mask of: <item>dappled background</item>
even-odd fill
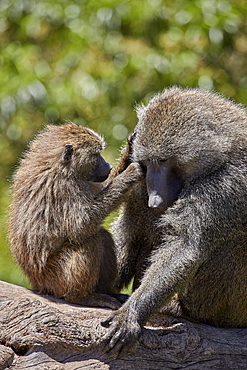
[[[136,117],[134,109],[136,104],[145,103],[156,93],[173,84],[213,89],[247,106],[247,9],[246,0],[167,0],[132,0],[128,1],[110,0],[56,0],[0,0],[0,7],[0,270],[0,279],[22,285],[27,285],[27,281],[12,260],[6,238],[7,207],[10,201],[10,180],[21,153],[26,147],[28,140],[48,122],[61,123],[67,120],[90,127],[106,137],[108,147],[105,152],[105,157],[112,165],[116,161],[120,148],[135,125]]]

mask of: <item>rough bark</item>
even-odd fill
[[[103,344],[101,339],[106,329],[100,325],[101,320],[109,316],[109,310],[97,308],[87,308],[66,303],[65,301],[46,296],[41,296],[30,290],[0,281],[0,369],[10,368],[15,369],[87,369],[153,369],[187,369],[191,370],[212,369],[222,370],[247,369],[247,329],[221,329],[164,316],[157,316],[144,329],[139,341],[124,358],[111,357],[103,353]]]

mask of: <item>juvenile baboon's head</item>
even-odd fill
[[[24,162],[30,160],[37,161],[37,164],[47,169],[53,169],[59,171],[63,171],[66,175],[66,171],[71,174],[72,173],[86,180],[93,181],[102,181],[106,179],[109,174],[111,167],[102,157],[101,153],[105,147],[105,141],[99,134],[88,128],[87,128],[70,122],[62,125],[47,125],[45,130],[38,134],[34,140],[30,143],[30,149],[27,153]]]

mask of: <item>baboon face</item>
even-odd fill
[[[96,164],[93,171],[92,172],[91,177],[91,181],[96,182],[102,182],[106,180],[111,170],[111,167],[109,163],[107,163],[101,155],[96,155]]]
[[[78,173],[79,177],[83,176],[86,180],[94,182],[102,182],[106,180],[111,170],[110,164],[106,162],[99,152],[92,150],[90,152],[88,147],[86,151],[81,148],[80,145],[75,147],[73,144],[65,144],[61,159],[63,164],[74,166],[74,168]]]
[[[181,177],[174,166],[172,165],[172,161],[166,160],[168,161],[147,161],[142,164],[142,166],[146,171],[146,182],[148,197],[148,206],[158,211],[162,212],[172,205],[177,198],[181,190],[183,185],[183,181]]]
[[[133,159],[137,161],[145,160],[164,161],[171,160],[187,177],[192,175],[200,168],[204,173],[207,166],[217,165],[217,161],[225,160],[231,148],[231,137],[227,123],[224,127],[221,122],[223,120],[227,121],[227,112],[224,110],[226,117],[222,117],[223,115],[218,106],[219,102],[213,103],[211,96],[206,95],[200,100],[200,94],[198,91],[198,102],[190,98],[189,92],[177,98],[176,95],[169,96],[169,89],[168,92],[158,95],[150,101],[147,106],[142,106],[137,109],[137,113],[139,119],[135,130],[136,134],[133,147]],[[216,120],[220,113],[221,115],[220,119]],[[190,169],[191,165],[194,170]]]
[[[63,173],[67,176],[72,174],[78,178],[87,181],[100,182],[105,180],[108,177],[111,167],[103,158],[101,154],[105,147],[105,143],[102,137],[91,129],[71,123],[58,126],[52,125],[48,125],[44,131],[37,135],[36,140],[33,141],[30,146],[30,153],[27,153],[27,157],[31,156],[39,166],[40,171],[42,166],[45,170],[50,168]]]
[[[202,92],[198,92],[192,96],[190,91],[183,92],[179,89],[168,90],[161,94],[159,94],[149,102],[147,106],[141,106],[137,110],[139,120],[135,129],[135,137],[133,143],[133,161],[140,163],[146,172],[146,182],[149,199],[148,206],[163,211],[177,199],[186,181],[206,173],[212,172],[221,166],[224,161],[228,160],[232,145],[232,139],[229,133],[229,127],[222,125],[220,121],[227,121],[227,116],[222,118],[223,113],[220,106],[222,98],[215,102],[210,94],[205,93],[201,99]]]
[[[108,177],[111,167],[104,159],[101,155],[101,151],[105,148],[105,143],[102,137],[90,129],[80,126],[75,125],[71,123],[64,126],[65,130],[65,135],[61,134],[63,140],[68,142],[64,146],[63,152],[61,158],[63,163],[72,167],[80,175],[89,181],[96,182],[102,182]]]

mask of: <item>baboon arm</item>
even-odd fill
[[[103,326],[109,327],[109,330],[103,339],[106,341],[106,352],[113,354],[124,354],[136,339],[137,340],[141,332],[141,328],[145,323],[147,319],[167,302],[171,299],[174,294],[181,286],[185,284],[190,275],[196,270],[198,262],[194,262],[197,256],[197,251],[190,251],[185,258],[183,250],[184,250],[181,240],[176,241],[178,251],[180,249],[180,256],[174,256],[174,251],[170,247],[170,258],[168,264],[164,259],[162,252],[155,256],[155,260],[146,272],[139,288],[135,291],[124,305],[104,322]],[[188,277],[180,280],[177,276],[182,276],[184,275]],[[169,268],[173,263],[173,269]]]
[[[128,167],[131,162],[132,148],[133,141],[135,136],[135,130],[128,138],[126,147],[123,148],[122,154],[117,164],[112,170],[106,181],[109,183],[117,176],[121,173]]]
[[[199,263],[196,249],[187,251],[186,248],[188,248],[180,238],[170,238],[169,242],[170,246],[166,245],[160,247],[157,253],[153,257],[151,266],[146,271],[138,289],[136,289],[127,302],[117,311],[109,317],[107,321],[102,324],[110,328],[104,339],[106,343],[105,351],[113,354],[117,354],[121,355],[127,351],[134,341],[138,339],[142,327],[148,318],[171,299],[175,292],[185,284],[196,269]],[[166,248],[166,254],[163,253]]]
[[[108,184],[113,181],[113,179],[125,170],[131,162],[130,159],[130,148],[128,144],[124,149],[122,154],[116,165],[111,171],[106,181],[107,185]]]
[[[81,212],[88,216],[83,218],[81,228],[84,230],[93,229],[102,223],[107,216],[119,206],[123,200],[125,195],[130,188],[137,182],[143,180],[143,173],[139,164],[137,163],[131,163],[127,169],[113,179],[113,181],[109,184],[89,202],[87,206],[83,206]]]

